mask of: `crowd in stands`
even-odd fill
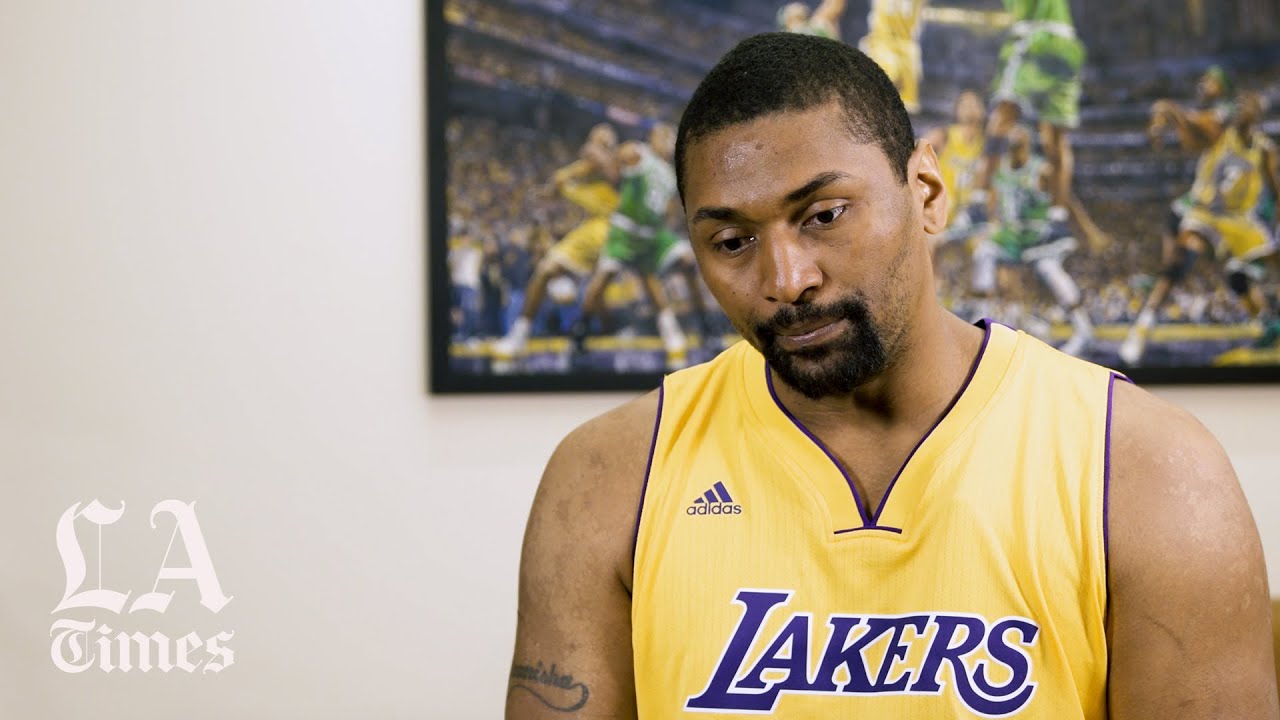
[[[673,113],[673,104],[614,82],[605,80],[576,70],[561,63],[538,56],[536,53],[509,48],[500,53],[493,52],[491,47],[454,37],[449,44],[447,55],[449,62],[459,69],[460,76],[477,69],[495,78],[512,82],[534,92],[543,93],[547,90],[559,91],[569,96],[595,101],[603,105],[619,107],[643,116],[665,116]]]
[[[537,11],[533,8],[513,7],[505,4],[475,0],[450,0],[450,9],[484,30],[505,29],[519,29],[518,39],[540,41],[598,62],[609,63],[658,77],[670,74],[672,67],[662,64],[658,57],[626,52],[608,41],[576,31],[553,15]],[[693,86],[699,79],[691,74],[683,79],[685,85]]]
[[[684,7],[664,8],[663,3],[652,0],[581,0],[577,5],[585,12],[605,23],[627,28],[637,38],[653,46],[668,46],[687,56],[700,59],[705,66],[709,67],[741,38],[753,33],[771,29],[769,23],[772,13],[767,13],[764,19],[751,19],[730,15],[706,15],[698,12],[693,2]]]
[[[549,246],[552,237],[558,237],[581,219],[573,207],[558,200],[547,182],[555,168],[573,161],[574,153],[569,144],[554,136],[532,135],[530,131],[476,118],[453,118],[445,131],[449,155],[447,198],[449,233],[448,263],[453,287],[455,337],[500,336],[506,329],[508,310],[513,291],[522,290],[532,272],[532,264]]]

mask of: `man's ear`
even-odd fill
[[[948,213],[949,198],[943,180],[939,161],[931,143],[923,139],[918,141],[908,166],[908,182],[912,189],[915,202],[922,208],[923,229],[930,235],[940,235],[945,229]]]

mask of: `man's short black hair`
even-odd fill
[[[864,53],[842,42],[801,34],[776,32],[756,35],[740,42],[712,68],[693,94],[679,124],[674,158],[679,192],[684,199],[684,159],[688,143],[725,128],[779,112],[807,110],[836,100],[843,106],[850,131],[856,141],[879,145],[904,184],[907,179],[907,165],[914,149],[915,138],[910,119],[897,90],[883,70]]]

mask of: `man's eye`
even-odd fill
[[[831,224],[833,222],[845,212],[846,206],[838,206],[813,214],[804,224],[808,226],[818,225],[819,226]]]
[[[716,243],[715,247],[718,252],[729,254],[735,254],[742,251],[746,246],[750,239],[749,237],[736,237],[726,239]]]

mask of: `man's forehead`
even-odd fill
[[[691,147],[728,144],[740,141],[748,137],[773,144],[803,137],[816,131],[826,133],[842,131],[848,135],[848,120],[842,106],[834,101],[803,109],[778,111],[716,129],[692,141]]]
[[[720,129],[690,143],[685,159],[686,175],[685,183],[691,199],[698,195],[720,195],[744,184],[773,186],[780,194],[796,179],[811,177],[816,172],[836,170],[852,177],[862,176],[889,169],[887,159],[877,145],[855,139],[840,105],[834,103],[805,110],[775,113]]]

